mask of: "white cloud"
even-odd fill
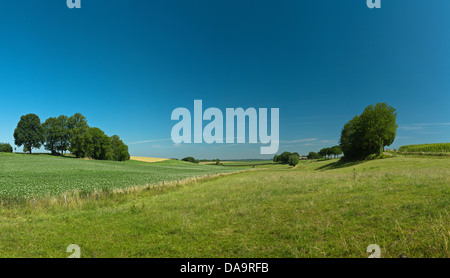
[[[170,138],[168,139],[160,139],[150,140],[135,142],[129,143],[130,145],[137,144],[141,144],[145,143],[154,142],[169,141],[173,139]]]
[[[301,139],[286,141],[280,141],[281,143],[288,144],[299,143],[308,142],[319,141],[319,139],[315,138],[308,138],[306,139]]]

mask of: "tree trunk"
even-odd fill
[[[379,139],[379,154],[381,155],[383,152],[383,144],[381,139]]]

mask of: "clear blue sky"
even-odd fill
[[[108,135],[118,134],[130,147],[130,153],[135,156],[180,157],[191,155],[201,158],[265,158],[259,155],[259,145],[247,144],[241,145],[174,145],[169,138],[174,121],[170,120],[172,110],[178,107],[193,109],[194,99],[202,99],[204,107],[233,108],[280,108],[280,152],[287,150],[303,154],[337,144],[342,126],[371,103],[386,102],[397,109],[399,129],[393,147],[409,144],[450,141],[450,0],[382,0],[382,9],[368,9],[364,0],[291,0],[287,1],[213,0],[111,0],[82,0],[82,9],[71,10],[66,7],[66,0],[3,0],[0,9],[0,142],[14,143],[12,134],[22,114],[35,113],[44,121],[48,117],[81,113],[87,117],[89,125],[102,128]]]

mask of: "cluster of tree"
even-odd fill
[[[341,150],[340,146],[332,146],[334,147],[324,148],[319,151],[319,155],[328,159],[328,158],[335,157],[335,158],[342,154],[342,150]]]
[[[335,158],[341,155],[342,153],[340,146],[332,146],[334,147],[325,148],[321,149],[318,153],[314,152],[310,152],[307,156],[308,159],[317,159],[335,157]]]
[[[283,164],[288,164],[292,166],[298,165],[300,156],[299,154],[295,152],[293,153],[288,152],[284,152],[279,155],[275,155],[272,161]]]
[[[310,152],[307,156],[308,159],[319,159],[323,157],[318,153],[314,152]]]
[[[341,132],[340,145],[346,159],[363,159],[370,155],[375,154],[379,155],[384,151],[384,147],[390,145],[394,142],[396,135],[396,131],[398,127],[396,123],[396,118],[397,114],[395,109],[385,103],[376,103],[378,104],[366,107],[362,114],[356,116],[345,125]]]
[[[8,143],[0,143],[0,152],[5,152],[12,153],[13,149],[11,145]]]
[[[183,161],[189,162],[193,163],[197,163],[198,165],[199,161],[200,160],[197,160],[193,157],[186,157],[181,160]]]
[[[70,117],[63,115],[56,118],[48,118],[42,125],[38,116],[34,114],[30,114],[22,116],[14,132],[15,144],[20,147],[23,145],[24,152],[32,153],[32,148],[39,148],[43,145],[45,149],[49,151],[53,154],[63,154],[69,151],[78,158],[90,157],[94,159],[122,161],[129,160],[128,146],[116,135],[109,137],[100,129],[95,127],[89,127],[86,119],[82,114],[78,113]]]

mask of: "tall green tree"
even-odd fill
[[[86,118],[82,114],[77,113],[72,116],[68,119],[69,137],[69,146],[68,150],[78,158],[86,157],[88,155],[91,138],[90,134],[88,133],[89,127]]]
[[[88,156],[94,159],[102,160],[106,160],[108,158],[108,154],[110,151],[110,143],[111,145],[110,139],[101,129],[94,127],[90,128],[89,127],[88,133],[90,137],[90,143],[88,147]]]
[[[340,145],[346,159],[359,159],[364,157],[370,154],[373,150],[365,148],[364,138],[363,133],[364,132],[361,120],[359,114],[351,120],[345,124],[341,132]]]
[[[332,155],[336,158],[337,157],[342,154],[342,150],[341,150],[340,146],[334,146],[330,148],[331,154]]]
[[[44,148],[49,151],[53,154],[57,154],[57,144],[58,140],[57,133],[57,122],[56,118],[52,117],[49,117],[42,125],[42,126],[44,137]]]
[[[375,105],[371,105],[365,108],[365,109],[361,116],[361,119],[364,124],[365,128],[365,140],[371,144],[378,146],[378,154],[380,154],[384,151],[384,147],[392,144],[395,139],[398,126],[396,123],[396,118],[397,114],[395,109],[385,103],[378,103]]]
[[[70,129],[69,130],[70,122],[68,117],[64,115],[60,115],[56,120],[57,134],[57,142],[56,149],[63,155],[65,151],[67,151],[69,147]]]
[[[333,153],[333,152],[331,148],[324,148],[319,151],[319,155],[328,159]]]
[[[44,141],[44,137],[43,130],[41,124],[40,119],[37,115],[33,114],[29,114],[22,116],[14,132],[15,145],[19,147],[24,146],[24,152],[28,152],[31,154],[33,148],[40,148]]]
[[[367,106],[360,116],[355,116],[352,120],[345,124],[341,132],[340,146],[344,154],[344,157],[348,159],[362,159],[372,154],[381,154],[383,151],[385,146],[391,145],[395,139],[397,129],[396,118],[397,114],[395,109],[385,103],[377,103],[379,104]]]

